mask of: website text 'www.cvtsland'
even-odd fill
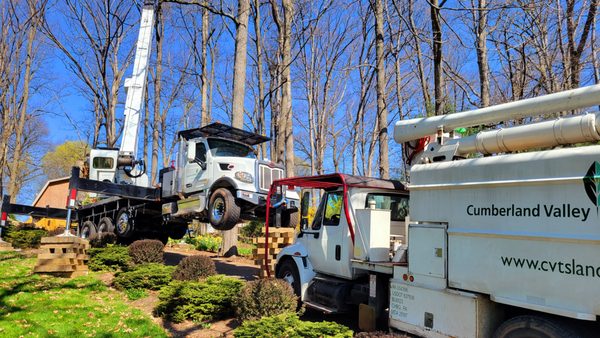
[[[522,258],[508,257],[500,256],[503,266],[520,268],[540,271],[549,272],[556,272],[561,274],[582,276],[587,277],[600,277],[600,266],[597,266],[578,264],[574,258],[569,261],[552,261],[532,259]]]

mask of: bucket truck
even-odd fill
[[[158,186],[150,186],[143,161],[137,157],[138,134],[140,126],[140,112],[143,108],[143,95],[147,80],[147,72],[151,46],[154,15],[154,3],[147,3],[142,7],[140,28],[136,49],[132,77],[125,80],[126,98],[124,113],[125,117],[120,148],[100,148],[91,150],[89,161],[89,177],[80,177],[79,168],[74,168],[70,180],[69,209],[74,212],[73,220],[78,222],[81,236],[87,238],[98,233],[113,232],[122,240],[153,237],[165,241],[169,237],[179,239],[187,232],[187,224],[194,219],[210,223],[216,230],[230,230],[241,221],[255,219],[264,219],[267,212],[266,203],[267,192],[273,180],[285,177],[283,166],[264,159],[258,159],[253,146],[269,141],[267,137],[218,123],[214,123],[198,128],[180,131],[178,135],[178,155],[174,165],[159,171]],[[298,203],[300,198],[293,190],[284,194],[285,202],[276,210],[282,225],[293,226],[299,222]],[[65,217],[70,220],[70,214],[62,210],[24,206],[4,202],[1,207],[4,213],[17,213],[41,217]],[[78,190],[92,193],[98,197],[96,202],[84,205],[75,204]]]
[[[409,205],[399,214],[392,202],[402,198],[403,188],[376,192],[364,184],[345,189],[325,185],[321,204],[312,223],[305,222],[295,244],[285,248],[277,255],[276,276],[290,282],[305,305],[329,313],[351,311],[357,302],[362,327],[373,328],[374,319],[385,320],[391,329],[426,337],[594,337],[599,333],[600,299],[600,197],[600,112],[574,114],[578,110],[600,105],[600,84],[460,113],[398,121],[394,129],[394,140],[404,145],[410,162]],[[492,124],[521,118],[527,124],[513,125],[505,122],[505,128],[495,128],[459,138],[454,129]],[[403,244],[390,249],[391,226],[406,213]],[[543,122],[536,120],[550,114],[560,114],[560,118]],[[275,181],[274,185],[298,184],[299,179]],[[378,197],[369,202],[374,193],[390,197],[388,203]],[[336,194],[343,204],[328,203]]]

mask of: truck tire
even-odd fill
[[[114,230],[118,237],[123,238],[130,238],[134,233],[134,223],[132,218],[127,208],[123,207],[119,211],[117,215],[116,222]]]
[[[226,230],[230,230],[239,222],[240,218],[241,208],[236,204],[235,199],[230,191],[225,188],[219,188],[212,193],[209,204],[209,217],[210,223],[214,229],[223,231]]]
[[[300,212],[296,209],[286,209],[282,210],[281,217],[281,228],[297,228],[299,224],[300,220]],[[272,209],[269,215],[269,227],[276,227],[276,211]]]
[[[515,317],[503,323],[494,333],[494,338],[524,338],[528,337],[541,338],[574,338],[579,336],[570,329],[558,323],[545,318],[537,316],[526,315]]]
[[[97,232],[101,234],[104,233],[114,232],[115,227],[114,227],[112,219],[108,217],[104,217],[100,219],[98,226]]]
[[[301,288],[300,290],[300,279],[298,270],[294,263],[291,259],[285,259],[281,264],[280,268],[278,269],[276,277],[285,281],[289,283],[294,291],[294,292],[300,301]]]
[[[93,222],[88,220],[84,222],[81,226],[80,233],[80,237],[85,239],[89,239],[91,237],[96,235],[97,233],[96,227],[94,223]]]

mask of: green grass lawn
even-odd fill
[[[124,294],[108,288],[92,274],[71,279],[32,274],[36,259],[23,257],[14,253],[0,252],[0,337],[7,337],[116,337],[167,337],[165,331],[139,310],[133,308],[126,303]]]

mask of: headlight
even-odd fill
[[[235,178],[240,181],[242,182],[249,183],[253,183],[253,177],[250,173],[242,171],[239,171],[235,173]]]

